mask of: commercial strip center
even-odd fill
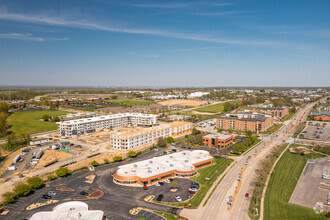
[[[165,179],[176,177],[189,177],[193,176],[197,174],[197,169],[204,166],[208,165],[213,164],[213,158],[208,151],[200,150],[196,150],[192,151],[183,151],[163,156],[155,157],[151,159],[138,162],[130,164],[119,166],[117,171],[114,175],[114,181],[121,184],[140,184],[147,185],[155,183],[161,181]]]

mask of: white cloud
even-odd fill
[[[233,45],[250,46],[285,46],[283,43],[271,41],[257,40],[245,40],[235,39],[221,38],[204,34],[184,33],[168,31],[164,30],[148,29],[139,29],[123,27],[119,27],[118,25],[106,25],[86,20],[75,20],[71,18],[70,19],[63,17],[51,17],[43,15],[33,15],[17,14],[4,12],[0,14],[0,20],[7,20],[21,22],[34,23],[38,24],[77,28],[103,31],[124,33],[133,34],[140,34],[156,36],[169,38],[191,40]]]
[[[0,38],[10,39],[23,40],[36,41],[41,42],[49,40],[69,40],[69,38],[53,38],[35,37],[31,35],[33,34],[28,33],[24,34],[18,33],[0,33]]]

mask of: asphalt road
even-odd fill
[[[311,104],[302,109],[290,120],[286,122],[284,127],[275,134],[273,135],[264,136],[264,141],[258,145],[252,150],[243,156],[236,158],[237,163],[231,168],[226,176],[222,180],[210,198],[206,206],[193,210],[184,209],[181,214],[191,220],[198,219],[208,220],[219,219],[236,219],[234,220],[249,219],[248,216],[249,199],[245,197],[245,193],[251,189],[252,179],[258,163],[263,158],[271,151],[272,147],[288,140],[291,135],[293,126],[299,122],[303,116],[306,117],[308,112],[312,105]],[[238,191],[231,210],[228,210],[227,200],[230,196],[234,196],[238,177],[245,165],[246,167],[241,180],[242,185]],[[249,164],[245,164],[247,160]],[[287,134],[288,130],[291,133]],[[251,159],[247,158],[251,157]]]

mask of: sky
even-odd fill
[[[330,86],[330,0],[217,0],[190,0],[186,1],[146,0],[28,0],[0,0],[0,85],[47,86],[137,87],[141,86],[154,87],[206,87],[237,86],[304,86],[319,87]]]

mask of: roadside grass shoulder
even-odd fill
[[[315,213],[313,209],[308,208],[288,203],[292,194],[302,172],[307,161],[305,157],[299,154],[291,154],[288,149],[282,156],[279,160],[274,169],[271,175],[266,192],[265,196],[264,205],[264,220],[275,219],[318,219],[325,219],[324,214],[319,215]]]
[[[152,211],[155,213],[163,217],[167,220],[176,220],[177,218],[176,219],[175,215],[169,213],[158,211]]]
[[[54,110],[39,110],[35,111],[23,111],[15,112],[9,116],[8,121],[9,125],[11,126],[10,131],[14,131],[17,134],[21,134],[27,132],[31,133],[31,134],[40,132],[44,132],[48,131],[55,130],[59,127],[58,126],[55,122],[41,121],[39,120],[41,119],[43,115],[56,116],[64,115],[70,112],[65,111],[55,110]]]
[[[273,133],[282,127],[284,125],[281,123],[279,124],[274,124],[269,128],[265,131],[261,133],[266,134],[272,134]]]

